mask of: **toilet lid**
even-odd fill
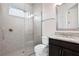
[[[35,52],[40,52],[44,50],[44,48],[48,45],[40,44],[38,45],[36,45],[35,48]]]

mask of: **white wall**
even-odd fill
[[[44,20],[54,18],[56,19],[56,7],[55,9],[56,5],[53,3],[43,3],[42,6],[42,20]]]
[[[49,19],[47,20],[42,22],[42,35],[47,36],[49,37],[54,35],[56,31],[56,20],[54,19]]]
[[[48,36],[49,37],[54,35],[56,30],[56,5],[52,3],[45,3],[47,4],[42,4],[42,36],[45,35],[43,36]]]

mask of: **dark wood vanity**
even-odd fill
[[[66,41],[64,41],[52,38],[49,38],[49,56],[79,56],[79,44]]]

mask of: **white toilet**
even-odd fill
[[[48,56],[49,52],[48,47],[48,40],[49,42],[48,37],[44,36],[42,36],[42,44],[39,44],[34,47],[35,56]]]

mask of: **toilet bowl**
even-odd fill
[[[48,51],[48,37],[44,36],[42,36],[42,44],[39,44],[34,47],[34,51],[36,56],[47,56],[49,52]]]

